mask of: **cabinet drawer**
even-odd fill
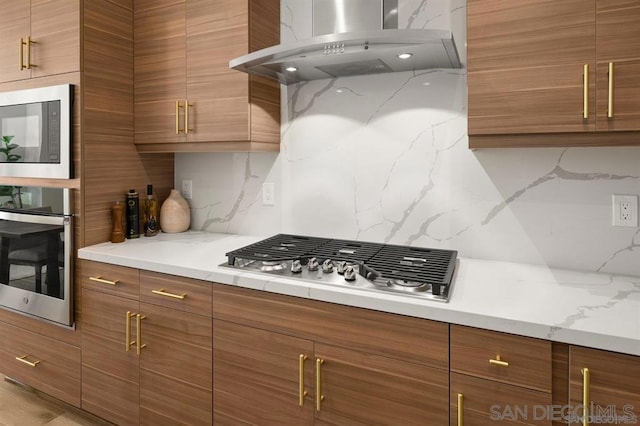
[[[462,394],[463,406],[463,424],[472,425],[536,425],[550,426],[552,418],[558,414],[553,411],[551,394],[460,374],[452,373],[450,377],[450,424],[454,426],[458,424],[458,395]]]
[[[139,295],[139,273],[138,269],[130,268],[98,262],[80,260],[81,282],[82,287],[133,299],[138,299]]]
[[[552,359],[551,342],[543,340],[461,326],[452,325],[450,330],[451,348],[451,371],[457,372],[547,392],[552,392]]]
[[[448,324],[376,311],[295,297],[279,295],[266,292],[216,284],[214,288],[213,307],[214,318],[251,326],[319,342],[326,342],[339,346],[349,347],[363,352],[401,359],[409,362],[427,365],[432,368],[449,369],[449,353]]]
[[[45,393],[78,407],[80,406],[80,391],[81,387],[80,372],[81,352],[79,348],[58,341],[5,323],[0,323],[0,340],[2,344],[0,351],[0,372],[6,375],[40,390]]]
[[[162,306],[182,311],[211,317],[212,301],[212,283],[193,279],[145,271],[140,271],[140,301]]]

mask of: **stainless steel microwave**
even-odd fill
[[[0,176],[36,178],[53,178],[68,179],[73,177],[72,162],[72,120],[73,84],[62,85],[0,93]]]

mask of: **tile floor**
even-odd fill
[[[31,388],[5,380],[4,376],[0,375],[0,426],[38,426],[42,425],[53,426],[107,426],[111,424],[81,411],[60,401],[36,391]]]

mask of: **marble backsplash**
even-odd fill
[[[461,256],[540,264],[571,269],[640,275],[640,228],[611,227],[611,194],[640,194],[640,149],[634,147],[503,149],[469,150],[466,129],[466,69],[437,70],[320,80],[283,87],[282,145],[280,154],[254,153],[176,154],[176,188],[183,179],[193,179],[192,229],[268,236],[279,232],[455,249]],[[400,27],[452,29],[464,60],[464,24],[466,12],[464,0],[400,0],[399,11]],[[282,39],[289,40],[309,37],[310,0],[282,0]],[[262,206],[261,190],[263,182],[276,183],[276,206]]]

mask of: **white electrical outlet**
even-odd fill
[[[182,195],[185,199],[189,200],[192,199],[193,194],[192,189],[192,180],[190,179],[186,179],[182,181]]]
[[[638,195],[612,195],[612,225],[615,226],[634,227],[638,227]]]
[[[265,205],[275,205],[275,184],[273,183],[263,183],[262,192],[262,204]]]

